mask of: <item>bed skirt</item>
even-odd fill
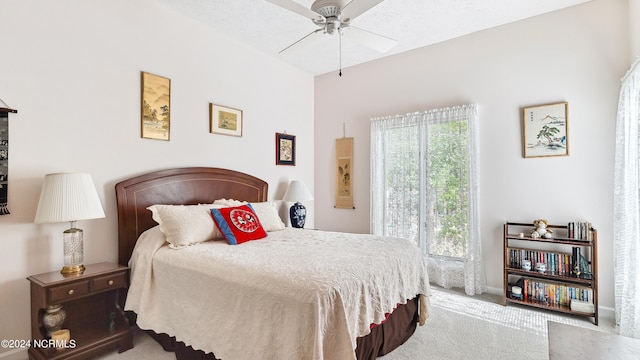
[[[387,319],[384,323],[372,328],[371,333],[363,337],[357,338],[357,347],[355,351],[358,360],[372,360],[389,353],[407,341],[414,334],[418,321],[419,315],[418,296],[403,305],[399,305]],[[200,350],[196,350],[182,342],[176,341],[174,337],[171,337],[166,334],[158,334],[150,330],[146,330],[147,334],[153,338],[162,346],[165,351],[174,352],[177,360],[220,360],[212,353],[205,353]]]

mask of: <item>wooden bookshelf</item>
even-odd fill
[[[597,242],[597,231],[589,225],[583,240],[569,237],[570,233],[567,225],[550,225],[546,227],[553,230],[552,238],[534,238],[529,234],[534,228],[533,223],[505,222],[503,233],[503,258],[504,282],[503,305],[516,304],[579,316],[592,317],[595,325],[598,325]],[[593,306],[593,311],[578,311],[571,308],[571,301],[577,302]],[[537,262],[545,262],[546,270],[541,272],[534,269]],[[523,289],[519,296],[511,293],[511,287],[517,285]],[[522,269],[522,260],[532,261],[531,270]],[[581,268],[575,269],[576,259],[579,265],[582,258]],[[575,256],[575,251],[579,251],[579,256]]]

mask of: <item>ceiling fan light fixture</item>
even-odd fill
[[[325,33],[332,35],[333,35],[339,31],[342,25],[340,21],[336,19],[332,19],[334,20],[328,20],[325,26]]]

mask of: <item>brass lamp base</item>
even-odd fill
[[[64,275],[81,274],[84,272],[85,268],[83,264],[79,264],[81,265],[69,266],[65,266],[61,269],[60,273]]]

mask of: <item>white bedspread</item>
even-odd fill
[[[356,338],[370,333],[370,323],[380,323],[399,303],[403,304],[419,294],[428,295],[430,291],[426,267],[420,250],[406,240],[393,238],[288,228],[282,231],[270,232],[267,238],[231,247],[223,241],[210,241],[178,250],[165,246],[163,235],[156,226],[144,233],[138,241],[131,260],[132,278],[125,309],[138,313],[137,323],[141,328],[169,334],[197,349],[215,353],[216,357],[226,360],[257,359],[355,359]],[[429,315],[428,296],[421,296],[421,322]]]

